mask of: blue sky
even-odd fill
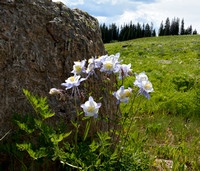
[[[91,15],[97,18],[100,24],[104,23],[108,24],[115,23],[119,26],[132,21],[134,25],[138,22],[142,24],[143,23],[154,23],[154,28],[158,29],[161,22],[166,20],[167,16],[172,20],[175,16],[181,19],[184,18],[185,24],[185,28],[192,24],[193,29],[197,29],[198,33],[200,33],[200,0],[52,0],[55,1],[60,1],[70,8],[78,8],[89,13]]]

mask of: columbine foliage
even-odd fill
[[[37,97],[39,96],[32,96],[27,90],[23,89],[23,91],[27,98],[31,104],[35,111],[39,118],[40,117],[42,118],[42,120],[46,119],[55,115],[55,113],[52,113],[51,110],[48,109],[47,99],[46,97],[42,98],[43,97],[39,98]],[[40,116],[38,115],[40,114]]]

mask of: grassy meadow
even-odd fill
[[[127,64],[131,63],[133,71],[138,74],[144,71],[153,85],[154,91],[151,95],[150,100],[144,99],[141,106],[140,111],[135,117],[135,121],[131,129],[137,143],[145,140],[144,150],[152,160],[154,166],[163,165],[168,161],[173,161],[173,170],[200,170],[200,82],[200,35],[190,35],[188,36],[169,36],[137,39],[128,41],[105,44],[105,47],[109,55],[120,52],[120,58],[123,59],[123,63]],[[124,82],[125,88],[132,87],[135,77],[129,77]],[[129,104],[121,105],[124,114],[130,108]],[[164,159],[160,164],[159,159]]]

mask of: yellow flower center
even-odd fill
[[[145,88],[150,88],[152,86],[149,84],[147,84],[146,83]]]
[[[75,67],[75,71],[78,73],[82,72],[80,71],[82,70],[80,65],[76,65]]]
[[[89,59],[88,60],[88,64],[93,63],[94,59],[93,57]]]
[[[120,96],[121,98],[125,98],[127,96],[125,94],[121,94]]]
[[[126,90],[125,93],[125,94],[127,97],[131,97],[132,94],[130,90]]]
[[[92,106],[88,107],[87,110],[88,112],[92,112],[94,109],[94,107]]]
[[[75,79],[74,77],[70,77],[70,79],[73,83]]]
[[[112,68],[112,64],[110,63],[106,63],[105,66],[107,69],[111,69]]]
[[[131,76],[134,74],[132,73],[134,72],[130,71],[127,73]]]

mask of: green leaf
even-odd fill
[[[42,121],[40,120],[34,119],[36,120],[34,120],[37,126],[37,127],[41,128],[42,126]]]
[[[84,142],[88,134],[90,127],[92,119],[91,117],[89,121],[87,121],[87,122],[84,134]]]
[[[43,120],[53,116],[56,114],[54,113],[52,113],[47,103],[47,99],[46,97],[42,98],[43,97],[39,98],[36,94],[36,96],[32,95],[29,91],[28,93],[28,90],[23,89],[23,91],[25,95],[31,104],[37,114],[40,114]]]
[[[98,149],[99,145],[96,144],[94,140],[89,146],[92,152],[96,151]]]
[[[71,122],[74,126],[75,127],[79,126],[77,125],[79,124],[71,120]]]
[[[57,144],[57,143],[61,141],[65,138],[69,136],[72,132],[71,130],[70,132],[63,134],[65,133],[60,134],[56,134],[50,135],[50,138],[52,142]]]
[[[88,116],[85,117],[83,117],[82,120],[86,120],[92,118]]]
[[[110,160],[113,160],[117,158],[117,153],[118,155],[117,150],[117,148],[112,155],[111,154]]]
[[[15,122],[19,127],[19,128],[23,130],[29,134],[33,132],[35,129],[33,128],[34,129],[29,128],[27,124],[26,123],[22,123],[19,121],[15,121]]]
[[[101,159],[99,159],[96,161],[96,165],[100,165],[101,163]]]
[[[47,156],[46,149],[47,148],[42,147],[35,151],[31,148],[31,143],[25,143],[23,144],[16,144],[19,150],[26,151],[27,151],[31,158],[32,157],[34,159],[42,158],[43,157]]]

